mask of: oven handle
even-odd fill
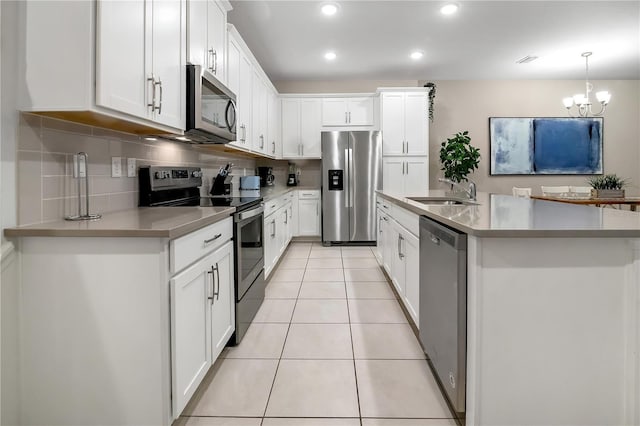
[[[236,214],[234,220],[236,222],[240,222],[246,219],[262,214],[264,211],[264,203],[261,203],[260,206],[254,209],[249,210],[241,212]]]

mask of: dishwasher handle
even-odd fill
[[[431,219],[425,216],[420,216],[420,227],[428,232],[429,238],[434,244],[451,246],[457,250],[466,250],[467,244],[467,234],[463,233]]]

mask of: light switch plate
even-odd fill
[[[112,173],[112,177],[121,177],[122,175],[122,158],[120,157],[112,157],[112,167],[111,171]]]
[[[134,158],[127,158],[127,177],[136,177],[136,159]]]

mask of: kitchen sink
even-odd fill
[[[475,201],[469,200],[462,200],[457,198],[435,197],[408,197],[408,199],[424,204],[429,205],[475,205],[480,204]]]

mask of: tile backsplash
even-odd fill
[[[103,213],[136,207],[138,203],[138,179],[127,177],[127,158],[135,158],[136,168],[146,165],[174,165],[197,166],[203,168],[203,180],[202,193],[206,194],[210,189],[212,177],[216,175],[219,168],[229,162],[233,163],[234,187],[239,189],[239,176],[254,174],[256,160],[168,141],[148,141],[137,136],[24,113],[20,117],[17,160],[18,196],[18,224],[23,225],[60,220],[66,215],[77,213],[77,180],[72,175],[73,155],[85,151],[89,159],[88,169],[91,213]],[[121,157],[123,177],[111,178],[111,157]]]

